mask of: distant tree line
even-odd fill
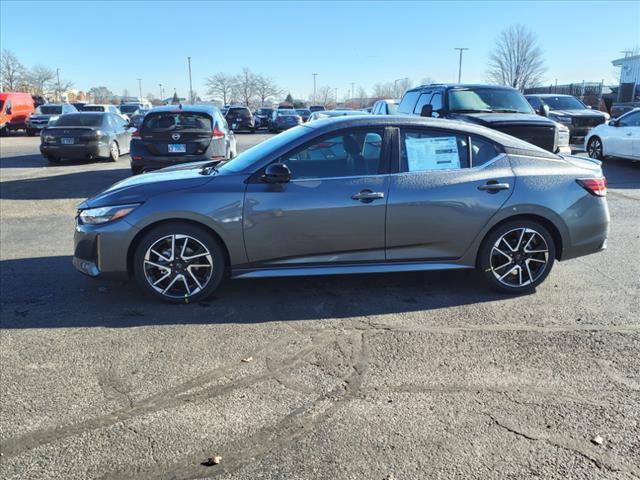
[[[207,87],[207,93],[223,104],[240,104],[251,107],[260,106],[264,105],[268,100],[272,100],[276,97],[280,96],[283,92],[276,84],[273,79],[253,72],[249,68],[245,68],[238,74],[234,75],[220,72],[212,75],[205,79],[205,83]]]
[[[73,82],[62,78],[58,82],[56,70],[41,64],[37,64],[30,68],[25,67],[20,61],[14,53],[7,49],[3,49],[0,56],[0,77],[3,91],[18,91],[30,93],[36,95],[49,95],[54,94],[59,98],[60,92],[64,92],[73,86]]]

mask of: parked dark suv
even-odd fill
[[[568,127],[570,134],[570,143],[582,143],[590,129],[605,122],[609,118],[607,113],[592,110],[575,97],[571,95],[547,94],[534,94],[525,96],[536,112],[553,120],[559,122]]]
[[[187,105],[178,107],[171,105],[151,109],[145,116],[139,129],[133,135],[131,142],[131,169],[133,175],[182,163],[230,159],[236,155],[236,141],[224,118],[217,107],[200,105]]]
[[[518,90],[509,87],[485,85],[430,84],[420,86],[406,91],[398,107],[398,114],[405,114],[452,119],[480,125],[497,130],[521,139],[552,152],[571,153],[565,128],[553,121],[537,114]],[[560,143],[559,138],[561,130],[565,132]]]
[[[256,129],[254,117],[248,107],[242,106],[231,106],[225,114],[226,121],[230,125],[232,130],[248,130],[253,133],[254,133]]]

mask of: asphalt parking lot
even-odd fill
[[[0,266],[1,288],[0,375],[0,477],[4,479],[361,479],[488,478],[627,479],[640,477],[640,164],[617,160],[605,162],[612,222],[607,251],[558,264],[534,295],[512,297],[488,291],[473,272],[443,272],[310,278],[227,281],[211,300],[193,305],[164,305],[141,295],[134,284],[90,280],[71,267],[74,207],[86,197],[129,174],[127,155],[114,164],[69,162],[50,167],[38,154],[39,138],[14,136],[0,139]],[[266,138],[267,134],[239,134],[239,151]],[[219,465],[202,465],[211,456],[222,456]]]

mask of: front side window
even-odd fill
[[[415,130],[407,129],[401,131],[401,172],[422,172],[469,168],[469,141],[467,136],[444,132],[424,130]]]
[[[420,95],[421,91],[408,91],[403,97],[398,108],[398,112],[405,114],[410,114],[414,111],[414,107]]]
[[[293,180],[376,175],[380,172],[382,153],[383,130],[373,129],[369,130],[350,130],[318,140],[282,156],[279,161],[287,165],[291,171]]]
[[[430,103],[431,96],[432,96],[431,92],[426,92],[428,93],[423,93],[419,98],[417,103],[414,109],[413,113],[417,115],[420,115],[422,111],[422,107]]]
[[[631,126],[636,127],[640,126],[640,112],[636,112],[626,115],[619,120],[619,126]]]
[[[442,94],[439,92],[435,92],[432,97],[430,102],[433,108],[434,116],[438,116],[440,114],[436,113],[441,110],[443,106],[442,103]]]

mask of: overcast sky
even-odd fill
[[[614,77],[611,60],[622,56],[620,51],[640,44],[640,2],[573,1],[569,2],[444,2],[440,3],[402,2],[204,2],[145,1],[137,2],[34,2],[1,0],[0,9],[1,45],[14,52],[27,67],[40,63],[61,70],[61,77],[73,81],[75,88],[84,90],[103,85],[120,95],[126,87],[132,95],[138,92],[137,78],[142,78],[143,92],[159,96],[158,84],[163,83],[168,97],[175,87],[182,97],[188,94],[187,55],[192,57],[194,89],[201,95],[205,93],[204,78],[216,72],[237,73],[244,67],[274,78],[280,87],[298,97],[307,97],[313,90],[313,72],[318,73],[317,84],[337,88],[340,99],[353,82],[369,91],[375,83],[409,77],[416,83],[427,76],[444,83],[457,80],[458,54],[453,47],[470,47],[463,60],[463,82],[484,82],[487,58],[499,31],[517,22],[534,31],[545,54],[548,82],[612,81]]]

